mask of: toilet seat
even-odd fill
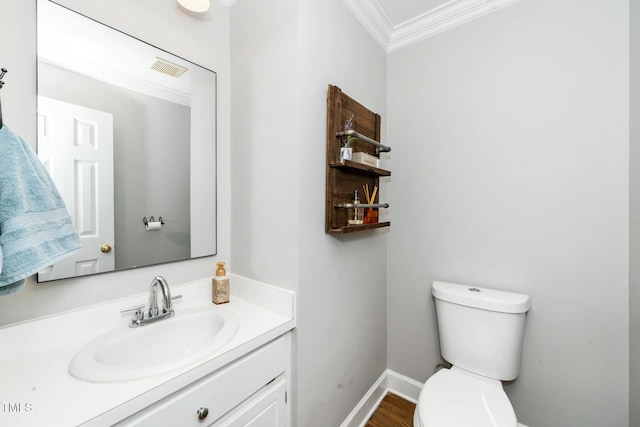
[[[428,379],[420,394],[414,416],[414,427],[517,427],[518,423],[512,406],[504,391],[500,381],[477,375],[454,366],[450,369],[442,369]]]

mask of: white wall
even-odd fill
[[[298,282],[298,226],[301,222],[297,210],[300,167],[297,160],[301,145],[297,137],[298,123],[298,39],[297,0],[280,0],[272,2],[240,0],[231,9],[231,33],[232,137],[232,223],[234,272],[296,291]]]
[[[391,195],[394,223],[388,241],[388,343],[390,368],[424,382],[439,359],[434,310],[430,292],[432,280],[447,280],[531,294],[533,306],[528,314],[521,376],[505,388],[522,423],[532,426],[628,426],[629,323],[628,312],[628,123],[628,49],[629,37],[627,0],[526,0],[388,56],[388,135],[393,144]]]
[[[640,5],[636,2],[630,2],[631,17],[630,22],[630,117],[630,248],[630,275],[629,279],[630,319],[630,379],[629,401],[630,417],[629,426],[640,426],[640,364],[640,264],[639,260],[640,250],[640,122],[638,118],[640,113],[640,81],[638,77],[640,70]]]
[[[385,55],[339,0],[313,1],[283,0],[268,2],[241,0],[232,7],[232,179],[233,185],[232,254],[236,273],[287,287],[297,292],[298,326],[295,333],[294,416],[297,426],[322,427],[339,425],[386,367],[386,231],[370,232],[339,238],[324,234],[326,100],[328,83],[334,84],[371,109],[385,116]]]
[[[218,149],[218,256],[102,275],[37,284],[32,277],[24,290],[16,294],[0,298],[0,325],[7,324],[102,302],[146,291],[153,276],[160,274],[165,276],[170,284],[182,283],[214,274],[216,260],[230,260],[230,182],[229,175],[230,153],[229,144],[230,122],[221,119],[218,123],[217,145]],[[216,71],[218,83],[218,105],[220,117],[228,117],[230,92],[229,73],[229,9],[214,1],[211,11],[201,16],[189,15],[180,10],[176,2],[157,2],[153,0],[99,0],[88,2],[77,0],[59,0],[60,3],[159,47]],[[21,136],[34,148],[36,143],[36,24],[35,1],[3,0],[0,20],[3,36],[0,46],[0,66],[10,70],[4,79],[5,85],[1,92],[4,123]]]

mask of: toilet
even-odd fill
[[[441,351],[442,357],[453,366],[449,369],[441,369],[427,380],[420,393],[414,414],[414,427],[518,427],[518,422],[514,410],[503,389],[502,382],[514,380],[519,373],[526,313],[530,306],[530,299],[527,295],[484,288],[436,281],[431,289],[435,302]]]

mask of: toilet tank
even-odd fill
[[[526,312],[530,306],[530,299],[527,295],[484,288],[436,281],[433,285],[432,291],[435,301],[441,352],[443,358],[453,365],[483,376],[506,381],[515,379],[519,375]]]

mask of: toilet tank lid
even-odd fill
[[[437,299],[461,305],[487,310],[508,313],[524,313],[528,311],[530,307],[530,298],[528,295],[473,286],[437,281],[433,281],[432,295]]]

